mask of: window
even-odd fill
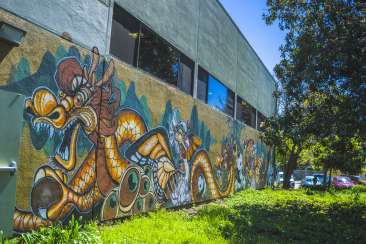
[[[188,94],[193,94],[193,90],[194,70],[194,62],[184,55],[182,53],[180,56],[180,69],[178,81],[178,88]]]
[[[140,22],[124,10],[116,5],[115,5],[114,9],[112,27],[111,37],[110,52],[116,57],[129,64],[136,66],[137,64],[138,47],[140,28]]]
[[[266,118],[263,114],[257,111],[257,129],[259,130],[263,130],[261,127],[262,123],[265,122]]]
[[[208,77],[208,88],[207,103],[212,106],[224,112],[233,117],[234,113],[234,97],[235,97],[234,93],[219,81],[212,76],[210,74]]]
[[[207,103],[207,98],[208,80],[208,73],[200,67],[199,68],[198,73],[197,90],[197,98]]]
[[[152,74],[168,83],[176,86],[178,81],[179,73],[179,52],[172,46],[153,32],[146,27],[144,25],[142,28],[140,45],[139,54],[138,67]]]
[[[189,94],[193,95],[194,66],[194,62],[184,55],[168,42],[147,27],[142,23],[120,7],[115,4],[112,28],[110,53],[125,62],[133,65],[155,76]]]
[[[256,128],[256,110],[249,104],[244,100],[238,96],[237,97],[237,111],[236,118],[240,121],[244,122],[245,124],[250,126],[254,128]]]
[[[234,115],[235,98],[235,94],[223,84],[218,80],[200,67],[199,68],[197,89],[197,97],[201,100],[216,108],[233,117]]]

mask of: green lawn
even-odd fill
[[[366,193],[357,193],[353,191],[345,191],[332,193],[323,193],[300,190],[287,191],[281,190],[265,190],[259,191],[247,190],[236,194],[220,203],[213,203],[198,207],[198,212],[193,216],[188,215],[185,211],[172,211],[162,210],[133,218],[113,225],[102,225],[90,224],[80,228],[75,239],[82,243],[85,236],[89,237],[88,242],[121,243],[286,243],[290,242],[301,243],[366,243]],[[61,240],[60,236],[54,240]]]

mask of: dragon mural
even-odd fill
[[[102,61],[97,48],[93,48],[91,63],[83,66],[76,57],[64,57],[57,65],[54,77],[57,89],[51,89],[45,86],[37,87],[25,102],[24,115],[33,129],[46,132],[49,138],[59,135],[59,143],[49,156],[49,161],[37,169],[33,178],[33,184],[30,196],[30,210],[26,211],[16,208],[14,216],[14,229],[19,232],[28,231],[57,222],[65,222],[71,214],[87,214],[96,211],[101,221],[122,217],[137,212],[149,211],[159,207],[171,207],[225,197],[234,192],[237,181],[237,159],[239,155],[231,144],[223,144],[221,153],[213,164],[210,159],[208,151],[198,135],[194,133],[190,121],[181,121],[178,109],[173,110],[167,125],[149,128],[143,115],[131,106],[121,105],[121,91],[113,85],[115,66],[113,60],[108,62]],[[85,135],[91,146],[85,157],[79,159],[78,146],[81,134]],[[214,171],[223,167],[225,172],[225,185]]]
[[[108,61],[100,55],[97,48],[93,48],[91,53],[83,58],[76,47],[70,47],[68,51],[61,45],[54,55],[49,52],[45,53],[37,72],[31,75],[27,58],[22,58],[14,70],[7,84],[0,88],[24,94],[28,97],[24,103],[24,128],[28,131],[34,153],[45,155],[48,160],[38,162],[34,172],[18,172],[18,182],[22,175],[33,173],[31,188],[21,188],[23,196],[29,196],[14,210],[14,231],[19,232],[29,231],[56,223],[66,223],[72,215],[96,218],[102,221],[114,219],[163,207],[170,208],[225,197],[236,191],[249,187],[259,188],[265,185],[270,169],[271,149],[259,141],[243,135],[244,125],[229,119],[223,127],[229,127],[230,133],[225,135],[218,144],[206,121],[198,120],[198,108],[193,104],[190,120],[183,120],[178,107],[174,107],[170,100],[166,101],[165,111],[158,125],[153,126],[150,111],[146,97],[137,98],[135,88],[135,82],[131,81],[127,90],[123,81],[117,79],[117,67],[113,60]]]

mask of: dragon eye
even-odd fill
[[[58,118],[59,118],[60,115],[59,112],[55,111],[57,112],[52,113],[49,117],[50,119],[55,120]]]

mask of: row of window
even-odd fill
[[[187,57],[166,41],[156,34],[143,24],[120,7],[115,6],[114,10],[111,39],[110,53],[123,61],[141,69],[180,89],[188,94],[192,94],[193,90],[194,68],[194,62]]]
[[[145,71],[159,78],[169,84],[174,86],[188,94],[193,95],[194,71],[195,67],[194,62],[168,42],[155,33],[142,23],[119,6],[115,5],[114,10],[111,37],[110,53],[121,60]],[[266,118],[258,112],[258,119],[256,119],[256,110],[241,98],[237,96],[237,101],[235,102],[235,93],[213,76],[201,67],[198,67],[197,98],[214,107],[233,117],[235,112],[235,103],[237,105],[236,115],[237,119],[255,128]]]

